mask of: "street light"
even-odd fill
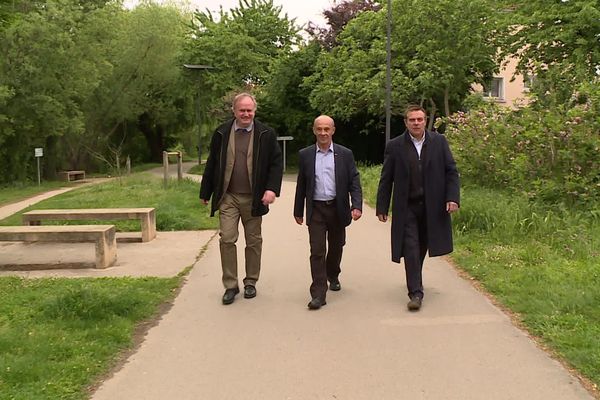
[[[200,85],[198,84],[196,99],[197,103],[197,111],[198,137],[198,164],[200,165],[202,161],[202,147],[201,124],[201,116],[200,93]],[[194,64],[183,64],[184,67],[190,70],[204,71],[207,70],[214,69],[214,67],[208,65]]]
[[[385,134],[386,144],[390,141],[391,131],[391,34],[392,12],[392,4],[391,0],[387,0],[387,12],[386,47],[386,96],[385,105],[386,119]]]

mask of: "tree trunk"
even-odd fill
[[[445,115],[447,118],[450,114],[449,99],[449,88],[447,85],[444,90],[444,105]]]
[[[142,113],[138,119],[138,128],[142,133],[146,139],[151,159],[151,161],[161,163],[162,161],[162,151],[165,150],[164,141],[164,129],[158,124],[154,125],[150,116],[148,113]]]
[[[45,141],[44,156],[40,161],[44,162],[43,163],[43,177],[50,180],[56,180],[57,176],[57,171],[60,166],[58,165],[57,146],[57,137],[52,135],[47,136]]]
[[[429,101],[431,106],[430,109],[430,114],[428,120],[428,125],[427,129],[432,132],[435,119],[435,115],[437,111],[437,107],[435,102],[434,102],[433,98],[430,98]]]

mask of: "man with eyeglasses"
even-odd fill
[[[262,240],[261,231],[262,216],[268,213],[269,207],[280,193],[283,171],[282,156],[275,131],[254,118],[257,107],[256,99],[250,93],[241,93],[234,97],[232,108],[234,117],[217,128],[213,135],[210,146],[210,151],[203,175],[200,190],[200,198],[206,206],[211,198],[211,217],[218,209],[220,226],[220,247],[222,270],[222,281],[225,288],[222,303],[226,305],[233,303],[236,295],[240,292],[238,284],[237,251],[236,247],[240,219],[243,225],[246,245],[245,258],[244,298],[253,298],[257,295],[256,287],[261,267]]]

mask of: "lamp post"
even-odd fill
[[[387,0],[387,9],[386,44],[386,92],[385,107],[386,119],[385,134],[386,144],[390,141],[391,131],[391,40],[392,4],[391,0]]]
[[[197,92],[196,96],[197,106],[196,114],[197,112],[198,136],[198,142],[197,146],[198,154],[198,164],[200,165],[202,161],[202,147],[201,124],[201,115],[200,92],[200,85],[198,84]],[[183,64],[184,67],[190,70],[203,71],[213,69],[214,67],[208,65],[194,64]]]

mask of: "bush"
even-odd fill
[[[574,97],[571,104],[552,109],[537,109],[530,107],[517,110],[509,110],[490,104],[486,104],[467,113],[458,112],[447,119],[446,133],[462,176],[468,180],[483,186],[510,189],[524,193],[531,199],[538,199],[548,202],[587,205],[600,201],[600,156],[600,88],[590,85],[581,87]]]

